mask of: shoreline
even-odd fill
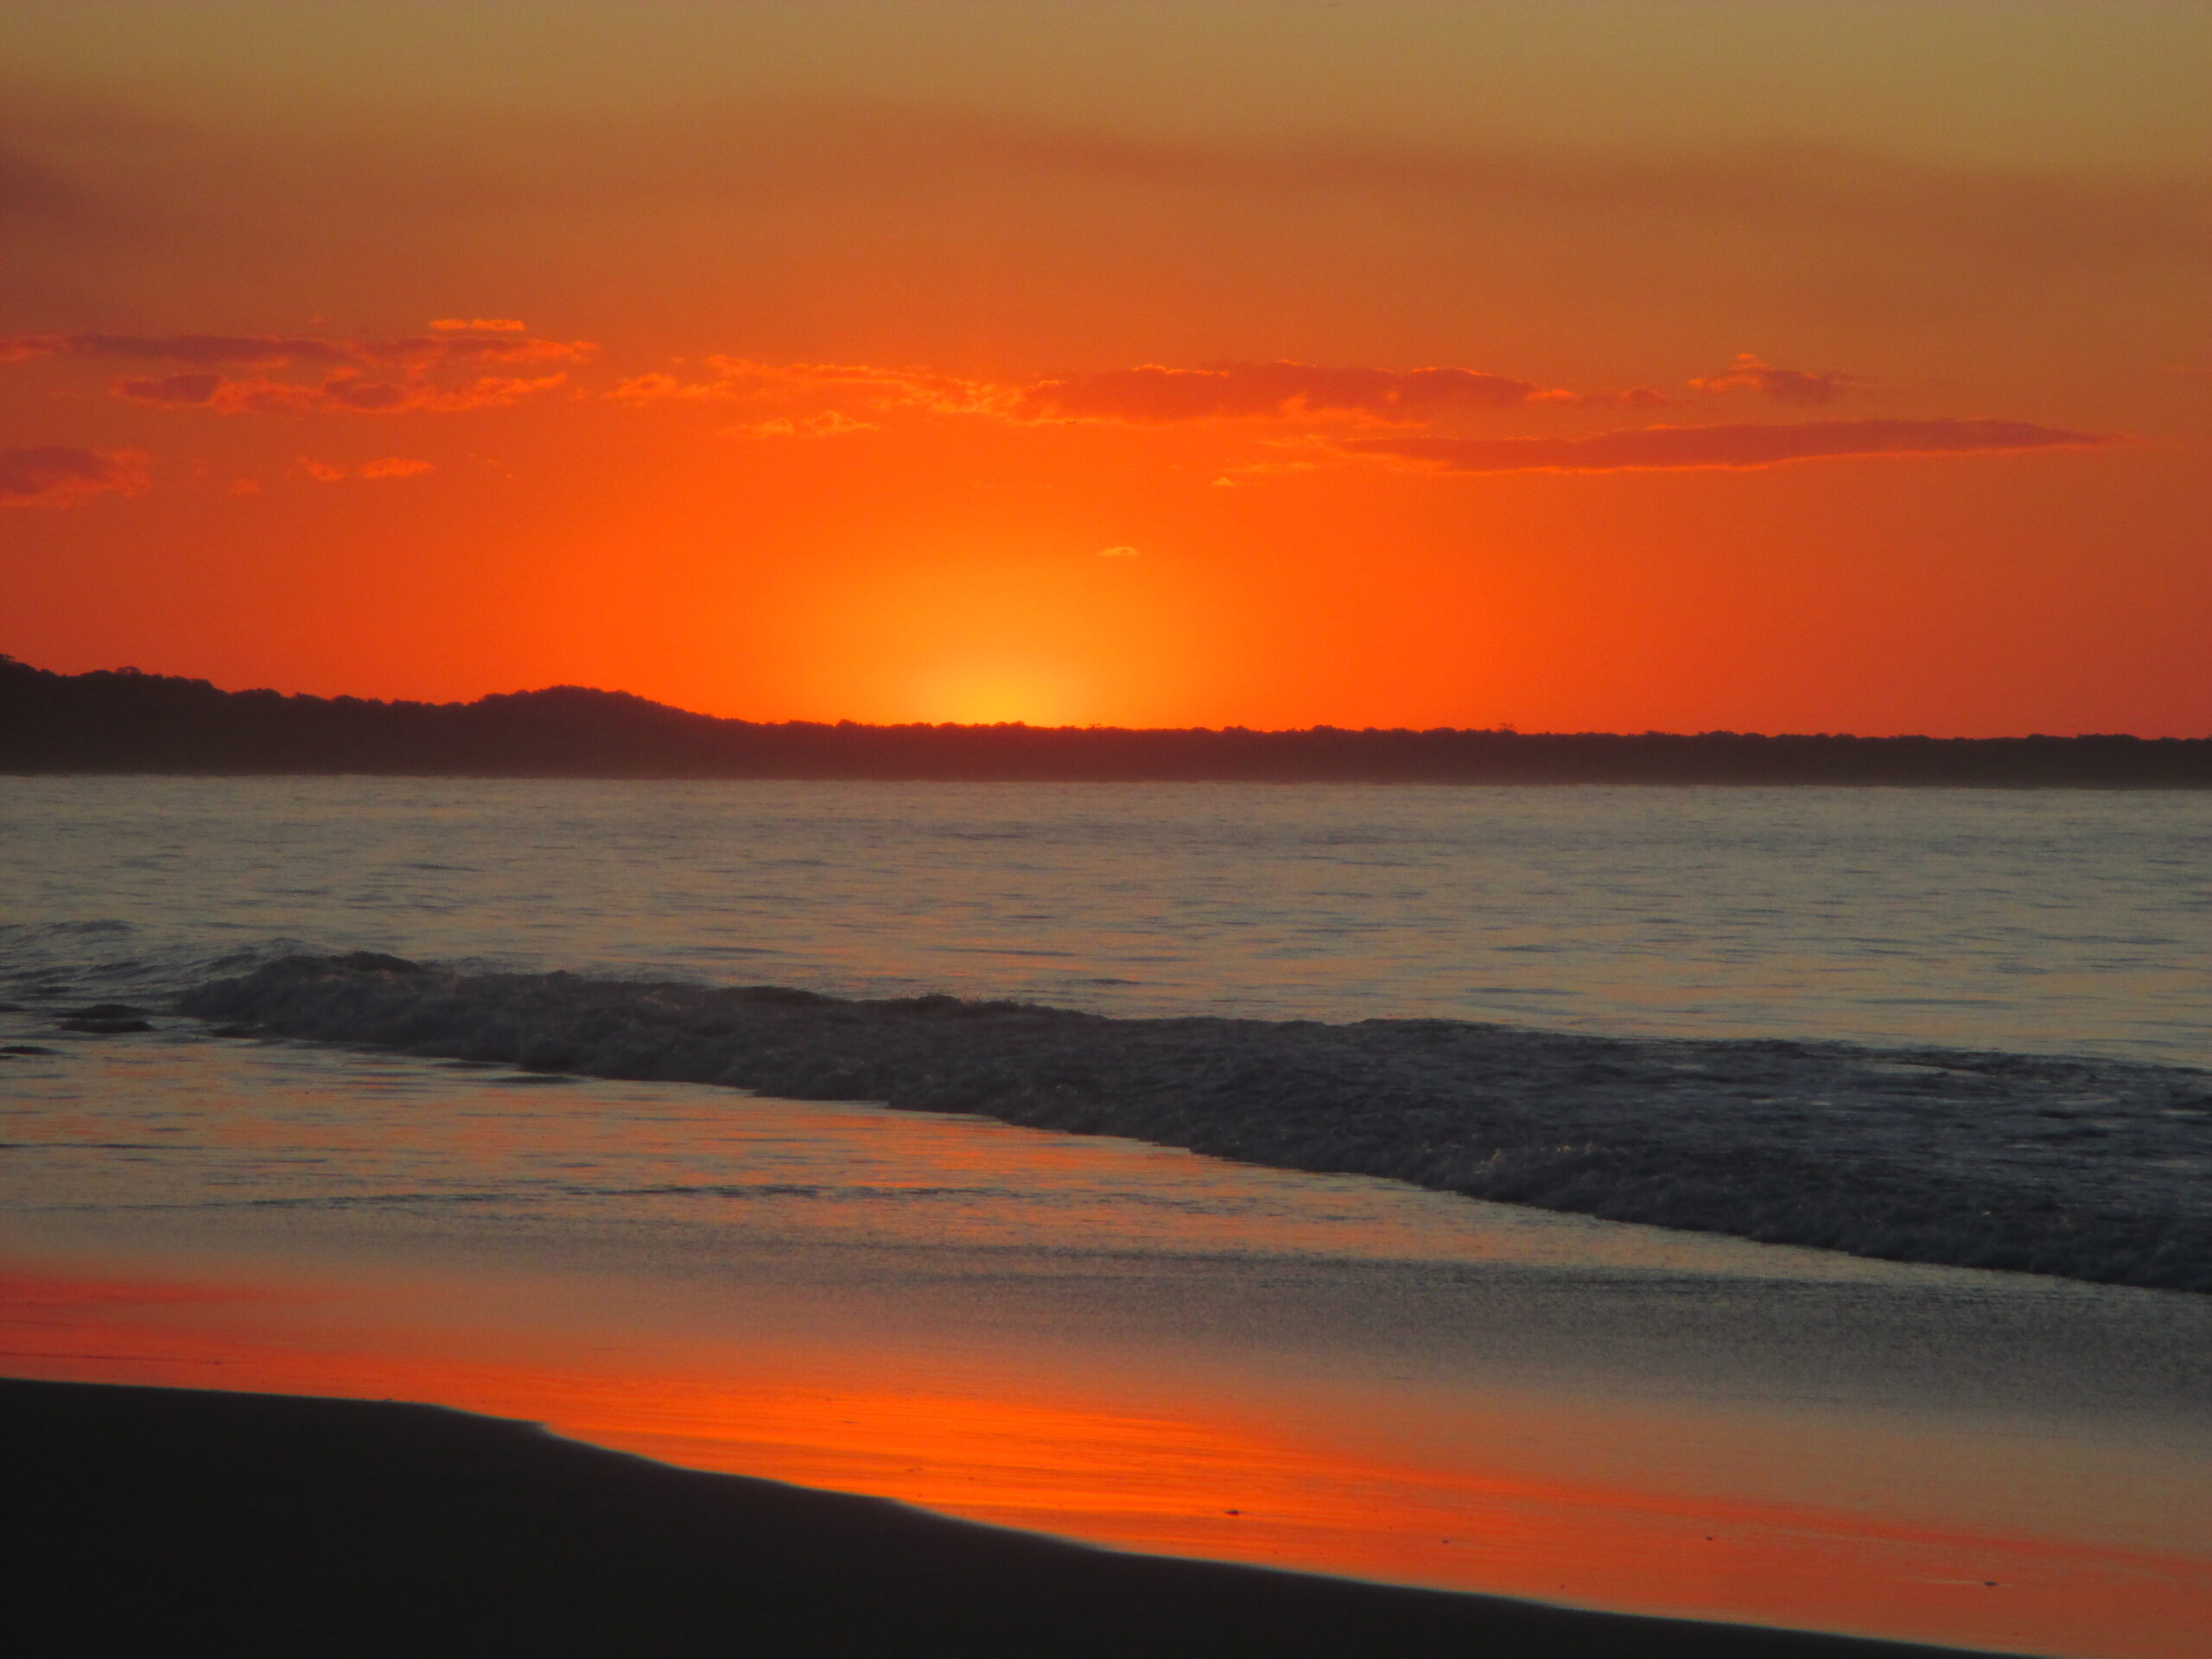
[[[1604,1038],[1445,1020],[1293,1020],[1118,1018],[1029,1005],[931,996],[864,1001],[785,988],[584,979],[569,974],[468,973],[358,951],[345,957],[289,957],[187,992],[175,1006],[226,1036],[299,1038],[613,1079],[717,1084],[798,1100],[865,1100],[1073,1133],[1108,1134],[1277,1168],[1387,1177],[1478,1198],[1904,1262],[2012,1270],[2143,1287],[2212,1294],[2212,1224],[2193,1192],[2192,1160],[2212,1155],[2212,1075],[2192,1068],[1920,1047],[1876,1050],[1834,1042]]]
[[[1097,1656],[1570,1653],[1592,1659],[1931,1659],[1963,1649],[1552,1607],[1542,1604],[1098,1549],[941,1517],[885,1501],[680,1469],[550,1436],[529,1425],[433,1407],[328,1398],[0,1379],[0,1425],[10,1465],[10,1501],[27,1521],[16,1560],[20,1622],[69,1633],[73,1652],[155,1650],[195,1633],[242,1652],[698,1655],[721,1647],[760,1654]]]

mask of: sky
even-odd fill
[[[0,4],[0,652],[64,671],[127,664],[234,686],[430,700],[583,683],[749,719],[1661,730],[2212,733],[2212,7],[2175,0],[1573,0],[689,3],[682,0],[131,0]]]

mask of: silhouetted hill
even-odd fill
[[[692,714],[627,694],[566,686],[442,705],[219,690],[206,682],[118,669],[66,677],[0,657],[0,771],[19,772],[367,773],[426,775],[1083,781],[1776,784],[2212,788],[2212,739],[2143,739],[2122,735],[1965,739],[1745,734],[1518,734],[1507,731],[1314,728],[1294,731],[759,722]]]

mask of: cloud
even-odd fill
[[[1740,353],[1728,371],[1717,375],[1690,379],[1688,384],[1696,390],[1710,392],[1745,390],[1758,392],[1780,402],[1805,405],[1823,405],[1866,384],[1864,376],[1837,371],[1808,371],[1769,365],[1752,353]]]
[[[596,342],[518,336],[496,321],[461,324],[448,319],[432,328],[465,331],[377,340],[294,336],[207,334],[131,335],[99,333],[27,334],[0,338],[0,361],[11,362],[47,356],[178,362],[202,368],[289,366],[430,369],[454,363],[582,361],[598,351]]]
[[[809,416],[779,417],[723,429],[723,436],[760,439],[792,438],[827,438],[881,429],[875,423],[854,419],[834,409]]]
[[[16,361],[40,355],[168,361],[203,366],[279,366],[299,363],[330,366],[360,360],[353,343],[302,337],[189,334],[149,336],[90,333],[73,334],[27,334],[0,340],[0,360]]]
[[[1820,421],[1788,424],[1718,424],[1693,427],[1662,426],[1574,438],[1529,437],[1491,439],[1414,435],[1340,441],[1335,447],[1344,453],[1409,463],[1431,470],[1454,473],[1496,473],[1522,471],[1585,472],[1759,467],[1821,459],[1950,455],[2108,446],[2126,441],[2118,435],[2071,430],[2015,421],[1941,418]]]
[[[111,384],[111,393],[124,400],[171,409],[197,409],[219,413],[351,414],[447,413],[506,406],[564,384],[566,367],[536,377],[482,371],[581,364],[599,349],[593,341],[541,339],[511,330],[499,319],[461,323],[448,318],[431,334],[378,339],[200,334],[149,335],[105,334],[26,334],[0,338],[0,364],[48,357],[183,365],[181,372],[127,376]],[[289,376],[268,371],[303,371]]]
[[[447,364],[496,362],[504,364],[582,362],[597,353],[597,343],[585,340],[560,340],[491,329],[474,333],[449,333],[353,342],[360,360],[370,365],[405,366],[427,369]]]
[[[586,137],[519,119],[497,147],[470,149],[471,180],[489,199],[666,204],[704,200],[733,208],[929,199],[954,204],[972,191],[1001,215],[1007,185],[1027,186],[1059,204],[1078,191],[1279,208],[1307,219],[1337,204],[1382,204],[1474,232],[1537,219],[1604,229],[1615,257],[1632,260],[1656,226],[1672,225],[1762,238],[1801,264],[1875,245],[1894,257],[1999,260],[2007,276],[2178,261],[2196,269],[2212,260],[2212,176],[2204,172],[1916,162],[1883,149],[1758,139],[1715,145],[1549,144],[1503,138],[1442,142],[1327,135],[1246,140],[1133,130],[1020,112],[872,100],[806,99],[772,107],[752,103],[664,113],[626,128],[599,123]],[[443,182],[426,162],[419,190]]]
[[[149,294],[254,292],[277,304],[374,304],[373,283],[425,284],[520,260],[541,280],[697,317],[810,292],[826,315],[882,308],[870,283],[938,338],[1004,338],[1011,319],[1128,315],[1129,296],[1174,290],[1235,315],[1328,307],[1354,278],[1414,315],[1479,313],[1535,294],[1550,306],[1770,320],[1758,328],[1802,327],[1814,312],[1847,327],[1910,316],[1987,331],[2070,304],[2093,332],[2133,299],[2177,322],[2212,266],[2212,170],[2194,164],[1988,163],[1909,158],[1873,134],[1863,150],[1756,135],[1742,142],[1557,141],[1489,124],[1478,137],[1423,139],[1329,133],[1325,117],[1295,123],[1296,137],[1204,135],[1132,108],[1096,119],[792,95],[685,99],[582,122],[550,110],[474,108],[376,119],[366,105],[272,105],[181,81],[165,91],[10,88],[0,108],[0,221],[12,235],[0,291],[25,316],[132,315]],[[1102,257],[1099,226],[1149,226]],[[623,247],[663,249],[653,260],[608,259]],[[2157,274],[2156,289],[2115,289],[2134,274]],[[144,131],[119,138],[108,130],[125,116]]]
[[[0,364],[12,364],[54,354],[60,349],[58,335],[33,335],[0,337]]]
[[[1346,417],[1414,424],[1467,410],[1489,410],[1543,404],[1645,408],[1669,401],[1655,391],[1576,392],[1471,369],[1439,366],[1401,371],[1367,367],[1328,368],[1285,360],[1181,368],[1156,365],[1073,372],[1018,384],[976,379],[925,368],[822,363],[775,364],[721,355],[709,359],[713,378],[687,382],[665,372],[630,377],[606,396],[634,404],[675,400],[800,401],[832,395],[880,410],[905,408],[948,415],[986,415],[1032,423],[1115,422],[1143,424],[1229,420],[1276,420]]]
[[[1140,550],[1134,546],[1121,544],[1099,550],[1097,556],[1103,558],[1132,558],[1140,556]]]
[[[130,378],[118,382],[113,389],[115,395],[134,401],[173,406],[194,406],[208,404],[219,391],[230,384],[221,375],[210,372]]]
[[[1154,365],[1060,376],[1023,386],[1014,403],[1015,412],[1032,420],[1113,420],[1141,423],[1350,415],[1391,422],[1421,423],[1453,412],[1549,404],[1650,406],[1669,401],[1654,390],[1587,393],[1544,387],[1522,379],[1459,367],[1437,366],[1401,371],[1369,367],[1325,367],[1280,359],[1265,363],[1230,363],[1188,370]]]
[[[113,385],[113,394],[126,400],[173,408],[200,408],[224,414],[358,414],[450,413],[508,406],[564,384],[564,373],[536,378],[487,376],[459,385],[442,385],[415,375],[391,380],[348,372],[307,382],[259,377],[230,378],[213,373],[126,378]]]
[[[1016,389],[920,367],[804,362],[774,364],[718,354],[706,359],[713,378],[687,382],[661,372],[626,378],[605,395],[611,400],[639,404],[669,401],[752,401],[789,404],[831,397],[878,409],[912,408],[945,414],[1007,413]]]
[[[670,373],[657,372],[625,378],[604,396],[611,401],[635,404],[648,404],[672,399],[701,398],[728,396],[712,383],[685,383]]]
[[[1317,470],[1319,463],[1312,461],[1279,460],[1246,463],[1230,467],[1211,481],[1214,487],[1236,487],[1245,480],[1289,476]]]
[[[1021,388],[1014,409],[1031,420],[1108,420],[1147,423],[1356,413],[1390,420],[1425,419],[1454,410],[1511,408],[1540,400],[1567,400],[1572,394],[1550,392],[1526,380],[1459,368],[1429,368],[1401,372],[1371,368],[1324,368],[1286,360],[1185,369],[1154,365],[1072,374],[1039,381]]]
[[[0,506],[69,507],[101,493],[136,494],[148,484],[148,457],[137,451],[99,452],[67,446],[0,448]]]
[[[433,320],[429,326],[433,331],[447,332],[461,331],[487,333],[526,332],[526,325],[523,321],[513,319],[466,319],[445,318]]]
[[[298,462],[301,470],[315,481],[326,483],[343,482],[350,479],[372,481],[416,477],[435,470],[435,463],[421,459],[390,456],[367,461],[351,468],[342,464],[329,463],[302,456]]]
[[[1399,370],[1365,366],[1328,367],[1291,361],[1232,362],[1189,368],[1158,364],[1075,372],[1026,381],[991,381],[923,366],[817,362],[773,363],[715,354],[696,379],[659,372],[626,378],[601,396],[616,403],[750,402],[770,406],[772,415],[729,430],[747,436],[836,435],[872,424],[830,404],[950,416],[987,416],[1033,423],[1103,422],[1154,425],[1198,422],[1356,420],[1421,425],[1465,413],[1541,405],[1650,408],[1669,400],[1654,390],[1575,391],[1476,369],[1441,365]],[[231,414],[446,412],[505,405],[561,385],[566,367],[543,377],[458,374],[467,367],[575,365],[597,351],[593,342],[544,340],[493,326],[499,320],[442,319],[430,334],[376,340],[273,335],[23,334],[0,340],[0,362],[50,356],[183,364],[181,372],[126,376],[111,385],[126,401]],[[309,375],[268,373],[284,369],[318,371]]]

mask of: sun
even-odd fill
[[[1043,727],[1071,724],[1077,718],[1078,690],[1069,673],[1044,665],[968,663],[947,665],[924,676],[915,697],[925,720],[967,724],[1024,723]]]

